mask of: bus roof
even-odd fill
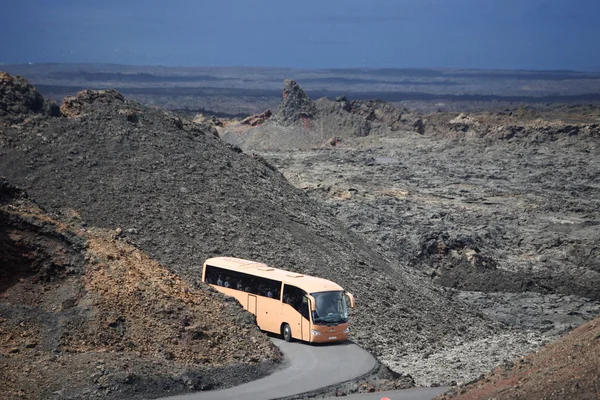
[[[329,291],[339,291],[344,290],[341,286],[331,281],[325,279],[275,268],[269,266],[265,264],[248,260],[230,257],[216,257],[205,260],[205,265],[209,265],[239,272],[247,273],[251,275],[275,280],[296,286],[301,289],[309,293]]]

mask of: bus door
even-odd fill
[[[308,299],[305,292],[301,289],[294,286],[285,284],[283,293],[282,316],[283,321],[289,324],[292,331],[292,336],[297,339],[304,340],[310,340],[309,306]]]
[[[248,294],[247,303],[247,310],[256,316],[257,306],[257,299],[256,295]]]
[[[302,317],[301,320],[301,324],[302,340],[309,341],[311,337],[310,334],[310,308],[311,310],[310,300],[305,295],[302,299],[302,304],[301,308],[300,313]]]

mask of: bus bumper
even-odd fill
[[[315,343],[328,343],[339,342],[347,340],[349,336],[349,332],[345,331],[327,332],[312,330],[311,333],[310,342]]]

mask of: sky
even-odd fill
[[[103,63],[176,66],[250,66],[304,68],[463,68],[600,71],[600,0],[254,0],[104,0],[100,1],[72,0],[2,0],[0,19],[0,63]]]

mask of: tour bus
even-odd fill
[[[281,335],[288,342],[294,339],[316,343],[344,341],[349,337],[348,306],[354,307],[354,297],[335,283],[328,280],[274,268],[262,263],[230,257],[217,257],[206,260],[203,267],[202,280],[224,294],[235,297],[245,309],[255,315],[257,324],[261,330]]]

